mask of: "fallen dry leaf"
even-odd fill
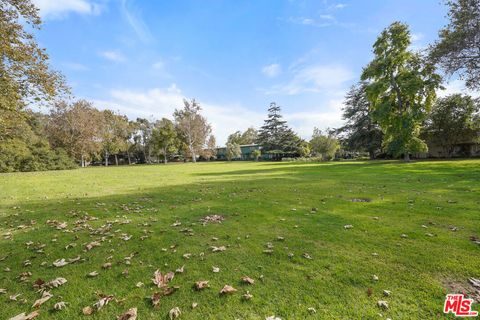
[[[378,307],[385,310],[389,308],[388,303],[387,301],[378,301],[377,304]]]
[[[44,293],[43,291],[42,297],[40,299],[36,300],[32,306],[32,308],[36,308],[40,306],[47,301],[52,297],[54,296],[47,291],[45,291]]]
[[[136,320],[137,318],[137,308],[132,308],[117,318],[119,320]]]
[[[221,289],[220,294],[230,294],[236,292],[237,290],[233,287],[229,285],[226,285]]]
[[[93,308],[89,306],[86,306],[88,307],[84,307],[82,310],[82,313],[85,315],[91,315],[93,312]]]
[[[253,295],[250,294],[249,291],[245,291],[247,292],[242,296],[244,300],[249,300],[254,297],[253,296]]]
[[[178,318],[181,314],[181,310],[177,307],[173,308],[169,311],[169,318],[172,320]]]
[[[212,272],[216,273],[220,272],[220,268],[218,267],[213,266],[212,268]]]
[[[62,267],[68,264],[64,258],[60,259],[58,259],[53,262],[53,265],[56,267]]]
[[[254,283],[254,279],[251,278],[247,276],[243,276],[245,277],[242,277],[242,282],[244,283],[253,285]]]
[[[203,280],[195,282],[195,289],[197,290],[201,290],[205,288],[208,288],[209,287],[208,282],[210,281],[206,281]]]
[[[95,277],[99,275],[100,274],[96,271],[95,271],[88,273],[87,277],[88,276],[89,277]]]
[[[105,306],[112,300],[113,300],[114,296],[112,295],[109,295],[101,297],[101,299],[96,302],[93,306],[96,310],[100,310],[101,309]]]
[[[214,252],[221,252],[226,250],[226,247],[225,246],[215,247],[217,246],[213,246],[211,248],[213,253]]]
[[[61,310],[65,308],[66,308],[66,303],[62,301],[55,303],[54,308],[54,310],[60,311]]]
[[[174,272],[179,273],[183,273],[184,271],[184,266],[185,268],[184,264],[183,266],[175,270],[177,271]]]
[[[193,305],[191,306],[193,310],[194,309],[198,306],[198,305],[199,304],[195,302],[191,304]]]
[[[161,294],[159,292],[155,292],[151,297],[152,304],[155,309],[159,304],[160,302]]]
[[[33,312],[27,315],[26,313],[22,313],[16,316],[9,319],[10,320],[31,320],[35,318],[40,315],[39,311],[33,311]]]
[[[67,283],[67,280],[65,278],[59,277],[57,278],[52,280],[48,282],[43,285],[45,287],[52,288],[56,288],[63,285],[63,284]]]
[[[161,288],[167,286],[168,282],[169,282],[174,278],[174,274],[173,272],[169,272],[164,275],[157,269],[154,273],[154,277],[152,280],[155,285],[157,285],[158,288]]]

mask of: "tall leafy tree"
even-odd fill
[[[330,160],[335,157],[336,152],[340,149],[340,145],[338,140],[330,133],[324,134],[319,128],[314,128],[314,129],[310,143],[311,148],[314,154],[322,156],[322,160]]]
[[[371,159],[374,159],[376,154],[381,149],[382,139],[382,132],[378,124],[373,120],[370,108],[370,102],[367,97],[366,91],[367,83],[365,82],[361,82],[353,86],[352,86],[346,95],[344,104],[342,117],[346,121],[345,125],[337,130],[340,134],[344,134],[347,147],[351,150],[362,151],[367,151]]]
[[[258,133],[256,129],[252,127],[251,127],[242,133],[241,131],[237,131],[232,134],[231,133],[228,137],[227,142],[234,143],[241,145],[243,145],[254,144],[258,138]]]
[[[281,108],[273,101],[268,109],[268,114],[263,126],[259,130],[256,142],[262,146],[264,151],[292,152],[296,152],[301,140],[293,131],[292,129],[288,127],[287,123],[281,114]]]
[[[466,82],[467,87],[474,89],[480,89],[480,0],[450,0],[445,2],[450,7],[448,15],[449,20],[449,24],[439,31],[439,39],[430,49],[430,57],[435,63],[439,63],[446,73],[451,75],[457,72]]]
[[[426,61],[420,55],[409,50],[411,42],[408,26],[399,22],[394,22],[380,34],[373,47],[375,57],[363,71],[361,80],[369,80],[365,89],[372,108],[374,119],[378,122],[384,134],[384,145],[389,153],[395,156],[404,155],[405,162],[410,160],[410,153],[426,151],[428,146],[419,137],[421,126],[435,99],[435,90],[440,87],[441,77],[435,73],[434,66]]]
[[[232,159],[236,159],[241,157],[242,153],[241,154],[241,149],[239,144],[232,142],[228,142],[226,145],[226,157],[228,161],[231,161]]]
[[[66,87],[63,78],[59,73],[52,70],[49,65],[49,58],[45,50],[39,47],[33,34],[26,29],[40,29],[41,21],[37,9],[30,0],[0,0],[0,92],[0,139],[5,139],[9,137],[18,125],[26,120],[22,112],[28,103],[33,102],[37,104],[50,101],[57,95],[66,91]]]
[[[62,101],[55,104],[55,106],[51,111],[47,128],[48,135],[50,142],[54,148],[60,147],[64,149],[74,158],[78,160],[82,167],[86,166],[87,162],[93,155],[98,153],[102,149],[101,140],[101,134],[102,114],[89,102],[82,99],[71,104]]]
[[[210,159],[215,157],[217,153],[216,144],[216,139],[214,135],[210,135],[207,142],[206,148],[202,151],[202,155],[205,159],[210,160]]]
[[[447,157],[452,157],[455,147],[461,143],[478,142],[480,138],[480,101],[473,99],[469,96],[464,96],[460,94],[454,94],[437,100],[427,121],[425,127],[425,132],[427,139],[433,143],[442,147],[443,151]]]
[[[128,120],[126,116],[119,115],[112,111],[107,109],[102,112],[100,135],[102,140],[102,147],[104,152],[104,156],[105,166],[108,166],[109,162],[108,163],[109,157],[112,153],[115,157],[115,164],[118,165],[118,153],[126,150],[128,146],[127,142],[128,136]]]
[[[162,155],[164,164],[167,164],[169,154],[176,151],[177,145],[177,133],[174,125],[172,121],[163,117],[161,120],[156,122],[152,132],[152,137],[151,139],[154,151],[159,155]]]
[[[141,155],[146,163],[150,163],[152,147],[151,149],[151,139],[153,128],[153,123],[147,119],[143,118],[137,118],[135,124],[136,133],[133,138],[138,151]]]
[[[174,113],[175,123],[178,130],[183,138],[187,147],[187,154],[192,158],[192,162],[196,162],[196,158],[197,156],[205,146],[207,140],[211,133],[211,127],[206,118],[200,114],[201,108],[200,104],[194,99],[190,101],[184,99],[184,107],[181,109],[176,109]]]

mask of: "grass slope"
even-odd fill
[[[462,289],[469,277],[480,277],[480,246],[469,240],[470,235],[480,235],[480,160],[405,163],[393,162],[357,162],[314,164],[270,163],[204,163],[79,169],[71,171],[0,174],[0,259],[0,286],[8,292],[0,295],[0,319],[34,310],[30,307],[40,296],[31,285],[37,279],[48,281],[60,276],[69,280],[65,285],[51,290],[53,297],[40,307],[40,319],[84,319],[82,308],[97,302],[99,293],[114,295],[119,301],[113,301],[90,318],[97,319],[114,319],[131,307],[138,307],[139,319],[165,319],[174,306],[182,310],[181,319],[262,319],[273,314],[284,319],[380,319],[389,317],[393,319],[435,319],[444,317],[442,310],[444,298],[449,286]],[[155,270],[173,271],[184,264],[184,274],[176,274],[171,284],[180,287],[178,291],[161,299],[159,308],[153,309],[149,298],[157,289],[151,281]],[[221,224],[202,225],[198,219],[210,214],[222,214],[227,219]],[[53,267],[52,262],[60,258],[72,258],[80,255],[83,261],[60,268]],[[192,287],[197,280],[210,280],[210,288],[197,292]],[[239,291],[229,296],[218,296],[225,283],[233,286]],[[53,219],[69,223],[66,229],[58,230],[45,222]],[[112,222],[111,230],[100,235],[91,231]],[[51,311],[57,301],[67,301],[68,307],[61,311]],[[85,244],[99,239],[102,245],[85,252]],[[78,224],[75,230],[75,222],[87,214],[98,219]],[[378,300],[387,300],[390,308],[383,312],[376,305]],[[239,281],[245,275],[255,279],[255,284],[248,286]],[[228,246],[225,252],[212,253],[210,246]],[[21,272],[33,273],[24,283],[18,279]],[[272,255],[264,254],[268,241],[274,246]],[[124,258],[135,252],[139,253],[126,266]],[[244,302],[242,296],[248,289],[254,297]],[[87,278],[87,272],[99,271],[99,277]],[[356,198],[370,198],[372,202],[351,202]],[[101,266],[109,260],[113,267],[105,271]],[[9,301],[9,295],[22,294],[16,301]],[[192,228],[193,236],[180,231],[184,228]],[[383,289],[392,291],[391,297],[383,297]],[[120,239],[123,234],[132,235],[129,241]],[[221,271],[213,274],[211,266],[218,266]],[[316,308],[317,314],[310,314],[308,307]],[[74,248],[64,249],[70,243],[76,243]],[[35,251],[44,243],[43,253]],[[182,226],[171,227],[178,219]],[[354,225],[352,229],[343,229],[346,224]],[[186,252],[192,255],[189,260],[183,257]],[[372,281],[372,275],[378,275],[379,281]],[[306,252],[314,259],[301,257]],[[137,282],[144,282],[144,287],[136,287]],[[192,302],[199,303],[192,311]],[[23,266],[26,259],[32,264]],[[450,231],[454,225],[459,231]],[[127,268],[128,276],[121,274]]]

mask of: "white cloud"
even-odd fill
[[[101,13],[101,4],[93,2],[89,0],[33,0],[33,3],[40,9],[40,13],[43,18],[61,18],[65,17],[68,13],[73,12],[80,14],[88,14],[93,15]]]
[[[159,70],[163,69],[164,67],[164,63],[162,61],[158,61],[154,63],[153,62],[152,66],[154,69]]]
[[[142,42],[147,43],[153,41],[153,37],[148,27],[142,18],[139,10],[130,4],[134,1],[125,0],[121,0],[121,9],[124,16],[129,24],[135,32]]]
[[[350,81],[354,76],[353,72],[341,65],[309,65],[292,70],[292,80],[286,84],[273,86],[271,90],[267,90],[267,94],[282,94],[293,95],[311,92],[326,92],[326,93],[338,90],[344,86],[346,82]]]
[[[99,53],[100,56],[109,60],[116,62],[122,62],[126,60],[126,58],[120,52],[114,51],[103,51]]]
[[[444,97],[449,95],[458,93],[465,94],[469,95],[475,98],[480,97],[480,92],[468,90],[465,86],[465,85],[464,81],[457,79],[449,82],[443,85],[445,89],[443,90],[438,90],[437,92],[437,96],[440,97]]]
[[[180,89],[173,83],[169,88],[154,88],[146,91],[138,90],[111,90],[109,99],[103,100],[98,100],[94,101],[96,106],[100,108],[109,108],[125,114],[131,119],[139,117],[149,118],[150,117],[157,119],[164,117],[171,118],[175,109],[183,107],[183,98],[188,96],[184,95]],[[237,130],[244,130],[251,126],[259,127],[263,120],[264,114],[248,110],[237,104],[231,105],[217,105],[200,99],[199,102],[203,109],[202,113],[212,125],[213,131],[219,145],[223,145],[226,141],[228,135]]]
[[[337,3],[339,4],[334,4],[328,7],[329,10],[339,10],[345,8],[347,5],[343,3]]]
[[[262,69],[262,73],[268,77],[272,77],[271,78],[278,76],[281,72],[281,66],[278,64],[269,64],[271,65],[264,66]]]

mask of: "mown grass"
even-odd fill
[[[480,246],[469,240],[470,236],[480,234],[480,160],[428,161],[408,164],[397,162],[357,162],[314,164],[277,163],[204,163],[79,169],[70,171],[6,174],[0,176],[0,259],[0,287],[8,291],[0,296],[0,319],[7,319],[23,312],[31,312],[33,302],[41,296],[31,286],[36,279],[50,280],[61,276],[68,280],[67,284],[49,291],[55,296],[40,307],[40,319],[84,319],[82,308],[97,302],[99,293],[114,295],[117,299],[90,317],[94,319],[114,319],[131,307],[138,307],[138,319],[166,319],[171,308],[180,307],[182,314],[181,319],[261,319],[273,315],[286,319],[436,319],[444,317],[442,307],[449,282],[466,288],[468,277],[480,278]],[[159,308],[152,308],[149,298],[157,289],[151,281],[155,270],[173,271],[184,264],[184,274],[176,274],[171,284],[180,287],[178,291],[161,299]],[[222,214],[227,219],[221,224],[202,225],[198,219],[210,214]],[[83,261],[60,268],[52,267],[52,261],[61,258],[72,258],[80,255]],[[99,219],[86,222],[81,230],[73,231],[75,222],[86,214]],[[90,231],[108,222],[113,224],[112,231],[96,236]],[[198,292],[193,289],[194,281],[210,280],[210,288]],[[65,230],[57,230],[45,222],[53,219],[69,223]],[[230,296],[220,296],[219,291],[227,283],[239,290]],[[101,246],[85,252],[85,244],[104,236]],[[58,300],[68,302],[67,309],[51,311]],[[253,286],[244,285],[239,280],[246,275],[256,280]],[[28,271],[33,275],[25,282],[18,281],[19,274]],[[225,252],[211,253],[211,245],[228,247]],[[377,300],[387,300],[389,310],[379,310]],[[275,246],[271,255],[263,253],[269,241]],[[127,266],[123,259],[134,252],[138,253]],[[108,270],[101,269],[109,256],[113,267]],[[33,247],[45,243],[44,253],[38,253]],[[244,302],[242,296],[248,290],[254,297]],[[87,278],[87,272],[99,271],[99,277]],[[133,235],[129,241],[120,240],[121,234]],[[9,295],[22,294],[17,301],[10,301]],[[359,198],[369,198],[372,202],[351,202]],[[193,229],[193,236],[180,231],[184,228]],[[220,273],[212,273],[212,266],[220,266]],[[391,296],[383,297],[382,290],[391,290]],[[76,247],[64,249],[69,243],[77,243]],[[178,227],[170,226],[177,220],[183,224]],[[136,282],[144,282],[144,287],[136,288]],[[190,260],[183,257],[184,253],[192,253]],[[316,315],[309,312],[309,307],[316,308]],[[346,224],[354,225],[352,229],[343,229]],[[32,265],[24,266],[24,260],[30,260]],[[372,275],[378,275],[379,281],[372,281]],[[192,302],[199,303],[197,308],[191,309]],[[314,259],[301,257],[306,252]],[[11,232],[11,240],[2,236]],[[121,274],[127,268],[128,276]]]

